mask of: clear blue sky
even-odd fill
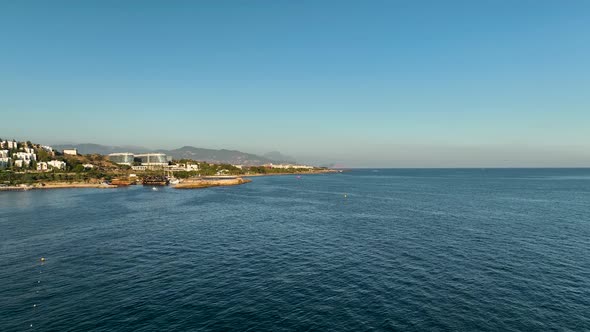
[[[278,150],[301,161],[332,162],[350,166],[590,166],[590,1],[277,1],[25,1],[0,2],[0,137],[12,137],[45,143],[84,142],[168,148],[190,145],[201,147],[238,149],[258,153]]]

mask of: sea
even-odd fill
[[[188,190],[134,186],[116,189],[66,189],[0,193],[0,331],[453,331],[590,331],[590,169],[358,169],[335,174],[256,177],[251,183],[238,186]]]

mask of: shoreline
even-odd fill
[[[258,173],[254,174],[240,175],[243,177],[253,177],[272,176],[294,175],[296,176],[311,175],[328,174],[335,173],[339,173],[339,171],[337,170],[333,170],[329,169],[331,170],[313,171],[309,172],[287,173]]]
[[[119,187],[115,185],[109,185],[97,183],[46,183],[45,185],[35,184],[36,185],[18,186],[12,186],[0,187],[0,191],[23,191],[34,190],[57,189],[72,189],[93,188],[108,189],[115,188]]]
[[[171,187],[177,189],[197,189],[213,187],[222,186],[233,186],[248,183],[253,181],[249,179],[244,179],[240,177],[233,179],[207,180],[199,179],[201,180],[184,181]]]
[[[291,173],[287,172],[275,173],[262,173],[242,175],[229,179],[188,179],[170,187],[176,189],[197,189],[221,186],[233,186],[253,182],[249,178],[269,176],[284,176],[291,175],[295,176],[312,175],[338,173],[337,170],[328,169],[308,172]],[[4,186],[0,186],[0,192],[7,191],[20,191],[37,190],[60,189],[82,189],[86,188],[107,189],[113,189],[127,186],[110,184],[96,183],[90,183],[72,182],[70,183],[62,182],[48,183],[37,183],[30,185]]]

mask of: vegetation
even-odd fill
[[[115,164],[109,160],[107,156],[96,154],[79,155],[75,156],[61,154],[57,151],[50,152],[43,149],[40,145],[29,142],[20,142],[17,149],[10,149],[10,156],[26,147],[33,148],[38,161],[32,161],[28,167],[16,168],[13,159],[6,170],[0,170],[0,185],[41,184],[55,182],[98,183],[116,178],[127,178],[136,173],[140,177],[171,175],[181,179],[187,179],[192,177],[205,176],[234,175],[269,174],[302,173],[311,172],[306,169],[279,169],[262,166],[253,166],[240,168],[230,164],[217,164],[189,159],[174,160],[174,164],[187,165],[197,165],[199,170],[180,170],[176,171],[162,170],[133,170],[131,166]],[[41,162],[48,162],[54,160],[63,161],[66,169],[51,169],[43,171],[37,171],[37,165]],[[85,167],[86,163],[93,167]]]

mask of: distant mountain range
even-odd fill
[[[198,147],[186,146],[172,150],[165,150],[163,149],[153,150],[142,147],[132,146],[107,146],[103,145],[86,143],[87,144],[57,145],[53,145],[53,148],[59,151],[71,148],[76,148],[80,154],[98,154],[105,155],[118,152],[147,153],[151,152],[158,153],[163,153],[175,159],[190,159],[215,163],[224,163],[244,165],[260,165],[268,163],[296,163],[294,158],[284,155],[277,151],[270,152],[262,156],[254,154],[246,153],[235,150],[196,148]]]

